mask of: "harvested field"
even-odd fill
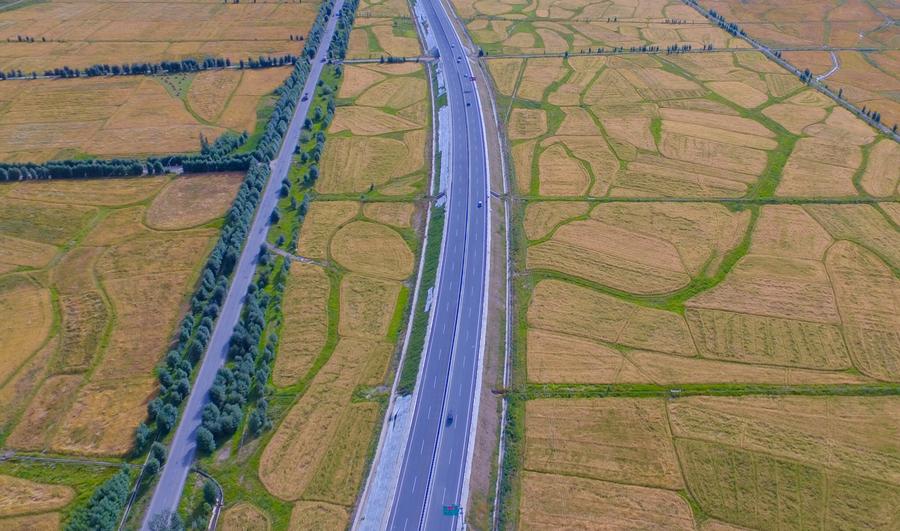
[[[348,414],[352,392],[357,385],[365,380],[366,366],[376,361],[377,353],[386,358],[386,351],[372,341],[353,339],[340,339],[328,362],[320,370],[303,396],[290,410],[263,451],[259,466],[259,478],[270,493],[284,500],[296,500],[301,498],[321,465],[337,434],[343,418]]]
[[[344,276],[341,282],[339,332],[344,337],[378,338],[383,337],[387,334],[389,324],[394,313],[401,286],[398,282],[379,279],[352,273]]]
[[[0,499],[0,516],[11,516],[30,513],[43,512],[63,507],[71,501],[76,493],[69,486],[44,484],[6,475],[0,475],[0,489],[4,494]]]
[[[209,56],[227,58],[233,62],[261,55],[299,54],[303,44],[289,39],[292,34],[306,35],[315,17],[320,2],[239,4],[221,6],[213,2],[192,4],[188,7],[176,2],[157,2],[135,5],[115,4],[111,5],[101,2],[73,2],[62,0],[0,12],[0,40],[0,68],[5,71],[14,68],[27,72],[64,67],[82,68],[95,64],[116,64],[140,62],[158,62],[163,60],[202,59]],[[6,42],[10,36],[14,42],[18,34],[36,37],[35,43]],[[182,17],[174,23],[168,14],[178,11]]]
[[[544,134],[547,130],[547,117],[544,111],[537,109],[515,109],[510,113],[509,134],[509,139],[514,140],[533,138]]]
[[[424,128],[429,121],[426,97],[426,84],[421,66],[413,64],[411,68],[407,65],[347,66],[351,74],[348,95],[356,95],[352,104],[339,107],[329,130],[332,135],[325,147],[322,163],[322,175],[315,188],[324,193],[359,193],[368,191],[374,187],[387,194],[398,195],[390,187],[400,184],[403,179],[418,178],[415,174],[425,167],[426,136]],[[410,193],[406,184],[399,193],[405,195]]]
[[[694,523],[689,504],[676,493],[662,489],[643,487],[569,476],[523,471],[522,476],[522,488],[519,518],[520,526],[525,529],[579,529],[600,528],[623,529],[656,529],[689,530],[694,529]]]
[[[291,514],[291,519],[289,529],[292,531],[299,531],[309,529],[320,529],[324,530],[333,529],[342,529],[348,526],[350,517],[349,510],[342,506],[328,503],[316,502],[297,502]]]
[[[813,107],[788,103],[778,103],[767,107],[762,111],[765,115],[774,120],[791,132],[795,134],[801,134],[806,127],[812,124],[820,122],[826,117],[827,113],[825,109],[820,107]]]
[[[63,420],[63,416],[70,404],[67,398],[75,395],[84,379],[83,375],[56,375],[46,379],[32,399],[15,428],[4,443],[12,448],[40,450],[49,447],[49,437]]]
[[[889,219],[893,221],[895,224],[900,225],[900,203],[896,202],[883,202],[878,204],[879,206]]]
[[[355,503],[367,464],[372,436],[380,420],[381,408],[378,404],[369,402],[350,405],[341,419],[331,443],[305,493],[304,498],[314,500],[325,500],[349,507]]]
[[[522,63],[522,59],[500,59],[487,62],[488,67],[496,87],[500,94],[508,96],[512,95],[521,70]]]
[[[214,71],[200,72],[194,76],[187,94],[187,102],[191,110],[204,120],[208,122],[215,122],[222,113],[230,98],[240,83],[242,72],[233,70],[224,72]]]
[[[329,139],[324,152],[322,166],[322,175],[317,184],[317,189],[324,193],[359,193],[368,191],[371,186],[381,187],[393,180],[412,173],[420,169],[424,161],[424,134],[414,131],[405,135],[402,141],[391,138],[360,136],[345,137],[339,136]]]
[[[168,230],[184,229],[200,225],[223,216],[229,207],[244,177],[242,173],[225,173],[221,174],[206,174],[195,176],[185,176],[172,180],[150,205],[146,215],[147,225],[155,229]]]
[[[26,371],[7,382],[4,375],[2,394],[14,389],[26,399],[16,402],[17,425],[10,427],[8,443],[16,448],[98,455],[122,455],[131,448],[134,428],[143,417],[145,405],[156,387],[152,369],[165,349],[199,265],[213,244],[215,229],[163,232],[150,231],[142,222],[149,203],[151,211],[181,215],[181,210],[202,214],[204,223],[222,215],[235,194],[240,175],[223,175],[205,183],[199,178],[153,177],[142,179],[25,182],[7,185],[8,219],[0,229],[4,234],[0,241],[13,237],[26,241],[56,255],[53,262],[33,265],[48,268],[34,274],[35,284],[21,276],[10,275],[0,278],[4,290],[36,290],[33,295],[23,291],[16,297],[16,315],[3,320],[7,327],[25,327],[1,336],[21,343],[5,359],[16,364],[8,369]],[[47,372],[36,372],[27,359],[40,349],[35,358],[46,364]],[[189,180],[203,185],[205,190],[179,190]],[[55,305],[42,301],[51,288],[55,293]],[[60,323],[49,344],[50,323]],[[40,320],[35,312],[46,303],[44,316]],[[73,203],[63,202],[70,189]],[[207,203],[207,196],[213,196],[217,204]],[[29,320],[22,325],[16,317]]]
[[[896,435],[898,417],[897,400],[893,398],[839,397],[758,397],[724,398],[697,397],[669,404],[669,416],[689,489],[704,509],[712,515],[737,524],[758,527],[773,525],[791,526],[803,521],[820,521],[826,514],[833,525],[855,527],[865,522],[883,526],[892,520],[890,507],[898,498],[896,460],[884,444]],[[720,488],[726,484],[751,495],[737,498],[733,488]],[[784,509],[772,511],[772,500]]]
[[[526,205],[524,224],[527,237],[532,240],[544,237],[559,224],[569,219],[584,215],[589,211],[588,204],[581,202],[567,202],[563,203],[547,202],[533,202]]]
[[[332,237],[339,227],[350,221],[358,214],[359,208],[358,203],[350,201],[331,201],[327,202],[317,201],[311,204],[304,221],[298,246],[297,252],[300,256],[322,260],[327,259]]]
[[[383,202],[381,203],[365,203],[363,207],[363,214],[368,218],[379,223],[396,227],[404,228],[408,228],[412,226],[412,218],[415,212],[415,205],[411,203],[401,202]]]
[[[900,268],[900,233],[892,226],[888,220],[873,207],[869,205],[846,204],[844,205],[810,205],[804,208],[836,239],[842,239],[856,242],[875,253],[884,260],[893,268]]]
[[[0,160],[28,160],[39,162],[54,158],[69,158],[80,153],[106,157],[194,152],[199,150],[198,137],[216,138],[228,128],[238,130],[253,129],[256,119],[256,107],[262,95],[238,97],[242,90],[239,85],[227,108],[219,112],[222,122],[201,122],[189,112],[184,101],[168,92],[156,78],[129,77],[115,78],[98,77],[87,79],[7,81],[0,87],[0,100],[6,101],[0,116],[3,132],[0,136]],[[208,72],[211,77],[232,75],[231,71]],[[249,106],[242,105],[242,98],[252,98]],[[282,76],[287,74],[287,69],[278,69]],[[233,104],[237,107],[234,113],[229,109]]]
[[[251,504],[245,502],[241,502],[223,511],[220,522],[221,527],[225,531],[246,531],[267,530],[271,528],[271,524],[268,517],[257,507]]]
[[[354,98],[360,95],[370,87],[386,79],[385,75],[375,69],[371,68],[354,65],[347,65],[342,76],[341,85],[338,92],[338,97],[343,98]]]
[[[530,167],[531,150],[522,142],[511,149],[521,191],[526,190],[523,174],[547,184],[537,190],[542,195],[578,195],[630,197],[727,198],[746,196],[772,163],[771,154],[785,147],[788,136],[768,119],[779,122],[791,132],[812,136],[799,142],[784,171],[778,195],[810,197],[855,196],[853,177],[861,162],[859,147],[873,141],[872,130],[841,109],[828,110],[834,103],[813,90],[786,84],[760,54],[755,52],[599,58],[581,57],[528,59],[516,97],[541,103],[539,109],[531,103],[513,101],[508,126],[510,140],[536,139],[544,149],[561,140],[569,151],[566,158],[559,146],[548,150],[549,161]],[[567,158],[573,156],[589,164],[594,183],[587,192],[581,191],[585,173]],[[742,107],[753,110],[740,117],[738,110]],[[723,95],[709,93],[704,86]]]
[[[522,359],[513,378],[525,384],[515,423],[518,435],[507,440],[520,460],[506,504],[505,525],[525,529],[707,529],[892,528],[900,524],[894,508],[900,500],[900,466],[892,440],[900,433],[900,410],[894,397],[827,396],[840,393],[867,394],[870,386],[900,382],[900,281],[900,242],[896,145],[758,52],[723,50],[745,44],[703,20],[689,5],[675,1],[583,3],[453,0],[477,44],[493,55],[569,50],[567,58],[485,59],[500,94],[512,97],[507,125],[517,186],[521,242],[517,292],[523,305],[517,344]],[[788,28],[794,46],[817,41],[859,46],[850,28],[871,31],[897,15],[856,1],[795,4],[701,0],[762,40]],[[828,85],[880,112],[896,94],[893,52],[866,52],[865,61],[839,52],[842,63]],[[713,44],[718,53],[579,55],[581,49],[695,42]],[[813,387],[826,396],[756,396],[766,385],[787,393]],[[868,84],[868,94],[837,82],[844,68]],[[859,42],[889,42],[889,25],[859,37]],[[830,54],[824,53],[816,75],[831,68]],[[681,399],[683,392],[709,395]],[[539,127],[524,117],[541,116]]]
[[[591,178],[581,162],[569,156],[567,151],[562,143],[557,143],[550,146],[542,152],[539,158],[539,192],[545,196],[583,196],[590,190]]]
[[[61,514],[57,512],[50,512],[37,515],[30,515],[0,519],[0,524],[6,529],[13,531],[55,531],[61,528]]]
[[[617,482],[672,489],[683,488],[674,449],[669,438],[664,401],[653,399],[645,400],[610,398],[602,400],[554,399],[528,401],[526,408],[525,468],[532,471],[563,474]]]
[[[353,271],[385,279],[402,280],[406,278],[412,273],[413,255],[401,236],[396,232],[382,225],[361,221],[356,221],[342,227],[334,236],[331,243],[331,255],[339,264]]]
[[[357,17],[350,38],[350,43],[347,53],[347,59],[390,57],[414,57],[419,55],[421,51],[412,21],[403,18]]]
[[[694,356],[694,349],[687,326],[683,318],[677,314],[635,305],[590,289],[555,280],[542,280],[535,286],[527,315],[527,325],[550,331],[578,336],[594,340],[682,355]]]
[[[348,131],[354,135],[371,136],[381,135],[397,131],[405,131],[419,129],[421,125],[396,115],[390,114],[382,110],[370,107],[353,106],[339,108],[336,112],[335,117],[330,129],[333,134],[343,131]]]
[[[856,366],[865,374],[880,379],[895,381],[900,380],[900,302],[900,283],[883,261],[868,250],[849,242],[839,242],[829,250],[826,265],[833,280],[837,303],[844,326],[846,342]]]
[[[414,71],[416,75],[404,75],[392,74],[392,69],[372,69],[390,77],[368,88],[354,100],[354,106],[362,106],[383,108],[391,110],[399,110],[424,100],[427,93],[427,84],[422,75],[421,67]]]
[[[558,228],[550,240],[528,248],[528,268],[552,269],[600,283],[621,290],[642,294],[674,291],[690,282],[710,260],[721,256],[739,243],[749,220],[748,214],[732,214],[723,207],[707,204],[662,203],[646,204],[604,204],[594,209],[589,220],[571,222]]]
[[[325,345],[328,331],[327,310],[330,288],[328,276],[323,269],[317,266],[299,263],[292,263],[284,297],[284,313],[285,323],[280,337],[278,350],[272,375],[273,383],[280,387],[292,385],[305,375]]]
[[[23,182],[4,186],[8,191],[6,197],[50,203],[103,206],[122,206],[143,201],[154,195],[168,182],[170,178],[145,176],[145,177],[88,180],[83,179],[71,180],[52,180],[39,183]]]
[[[897,143],[888,139],[882,139],[870,151],[866,167],[861,179],[861,184],[864,190],[874,196],[885,197],[897,194],[900,181],[900,147]]]
[[[0,382],[5,382],[36,350],[42,346],[50,331],[53,320],[50,292],[24,277],[15,276],[13,277],[0,277],[0,361]]]

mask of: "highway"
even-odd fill
[[[272,171],[265,187],[245,244],[237,264],[233,279],[212,334],[208,347],[169,449],[169,456],[162,470],[142,524],[142,529],[147,530],[153,516],[160,513],[176,511],[188,473],[194,461],[196,446],[196,431],[201,425],[201,411],[209,399],[209,392],[217,372],[226,363],[228,342],[240,315],[247,289],[253,277],[260,247],[265,242],[270,216],[278,201],[278,191],[291,166],[293,150],[298,141],[302,125],[314,98],[310,97],[307,101],[299,101],[277,156],[270,164]],[[310,73],[301,94],[313,94],[324,64],[343,2],[336,0],[321,42],[311,66]]]
[[[489,266],[490,228],[485,134],[472,71],[460,40],[443,5],[437,0],[422,0],[428,25],[437,42],[440,66],[444,76],[451,116],[450,167],[451,172],[445,226],[436,292],[431,311],[435,312],[415,393],[413,418],[388,521],[389,530],[461,528],[463,515],[445,514],[443,507],[451,505],[465,505],[467,491],[467,465],[470,461],[477,420],[481,364],[484,343]]]

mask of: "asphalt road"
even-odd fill
[[[444,73],[451,116],[451,175],[447,216],[438,287],[432,310],[436,312],[426,350],[424,366],[418,380],[414,414],[388,524],[388,529],[448,529],[458,527],[463,516],[444,515],[443,506],[465,504],[465,474],[469,448],[474,436],[477,411],[479,356],[482,345],[488,270],[489,238],[489,204],[484,131],[471,70],[461,42],[439,0],[423,0],[429,26],[437,41],[441,67]]]
[[[290,167],[294,148],[298,141],[301,128],[313,98],[306,101],[299,101],[276,159],[271,162],[271,174],[267,182],[243,250],[239,259],[232,282],[221,310],[192,390],[169,449],[169,456],[163,468],[142,524],[142,529],[147,530],[151,518],[157,513],[176,510],[183,490],[187,475],[194,461],[196,446],[196,431],[201,425],[201,411],[209,399],[208,394],[218,370],[225,364],[229,339],[241,313],[247,289],[253,277],[260,246],[265,242],[271,213],[278,201],[278,190]],[[327,55],[343,0],[336,0],[335,4],[302,94],[312,95],[324,65],[322,61]]]

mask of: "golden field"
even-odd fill
[[[514,97],[507,127],[519,193],[547,197],[666,197],[723,199],[752,196],[767,176],[778,172],[778,197],[851,197],[860,196],[897,197],[896,149],[881,142],[875,131],[819,93],[807,88],[755,51],[688,55],[501,59],[493,74],[501,76],[495,85],[502,95]]]
[[[854,371],[878,380],[900,381],[900,343],[897,301],[900,288],[895,272],[900,261],[894,250],[900,243],[900,235],[875,207],[865,205],[773,205],[760,208],[745,252],[715,286],[686,299],[684,314],[639,306],[565,281],[543,280],[534,288],[527,317],[529,328],[556,338],[549,343],[528,339],[529,371],[541,382],[569,382],[564,375],[595,383],[640,382],[644,363],[663,352],[693,359],[687,366],[711,370],[682,374],[692,382],[732,382],[745,368],[751,381],[810,381],[818,370],[823,382],[861,381]],[[715,277],[718,260],[743,239],[750,213],[722,214],[735,218],[730,226],[722,221],[707,221],[678,233],[679,224],[668,220],[665,213],[681,212],[674,220],[687,223],[690,209],[711,212],[709,203],[601,204],[590,213],[592,220],[604,215],[626,221],[627,233],[614,225],[598,224],[592,236],[564,229],[591,221],[574,221],[557,228],[552,237],[528,249],[528,268],[554,271],[639,295],[656,284],[659,293],[676,291],[695,279]],[[661,375],[645,371],[643,379],[659,383],[673,382],[672,374],[689,361],[673,359]],[[665,277],[666,249],[672,249],[671,262],[684,277]],[[586,372],[571,366],[575,359],[596,368]],[[766,371],[756,372],[745,365],[716,364],[711,361],[758,365]],[[618,352],[608,347],[619,345],[648,352]],[[589,342],[590,349],[566,347],[571,342]],[[662,245],[667,234],[688,238]],[[645,218],[656,223],[641,229],[641,213],[650,214]],[[607,351],[606,361],[587,353],[591,351]],[[699,239],[706,229],[710,241]]]
[[[681,2],[668,0],[655,0],[644,2],[573,2],[566,0],[512,2],[500,0],[454,0],[455,9],[466,21],[468,30],[476,43],[491,54],[544,53],[576,52],[600,48],[656,46],[665,47],[672,44],[692,44],[695,48],[711,42],[717,48],[746,48],[743,42],[728,35],[712,26],[695,11]]]
[[[87,155],[105,158],[192,152],[200,151],[199,135],[214,139],[226,131],[253,132],[257,118],[257,109],[290,72],[289,67],[235,71],[223,70],[165,76],[103,77],[70,79],[2,81],[0,88],[0,162],[37,162]]]
[[[698,397],[666,401],[659,399],[530,400],[526,407],[526,450],[519,518],[523,528],[596,526],[631,527],[664,527],[668,529],[756,529],[810,527],[836,528],[866,526],[886,530],[897,523],[894,505],[900,496],[898,457],[892,441],[900,429],[900,414],[897,398],[835,397],[750,397],[728,398]],[[681,493],[687,491],[703,512],[693,512]]]
[[[190,58],[201,60],[205,57],[229,58],[233,62],[262,55],[299,54],[304,43],[290,40],[291,35],[306,35],[317,13],[319,2],[315,0],[302,2],[228,3],[209,1],[188,3],[180,2],[113,3],[94,0],[54,0],[0,12],[0,70],[19,69],[26,73],[64,67],[82,68],[97,64],[114,64],[179,60]],[[15,41],[18,35],[31,36],[36,42],[5,42],[10,38]],[[173,11],[178,13],[177,19],[172,18]]]
[[[0,309],[5,333],[0,336],[0,348],[4,362],[0,376],[1,425],[6,447],[91,455],[122,455],[131,448],[133,430],[144,416],[145,403],[152,397],[156,385],[152,369],[162,355],[200,267],[218,232],[210,223],[224,215],[241,181],[240,174],[210,174],[201,176],[65,181],[37,181],[0,185],[0,242],[14,242],[0,253],[4,274],[0,275]]]
[[[361,0],[357,9],[357,16],[351,34],[347,55],[347,59],[390,57],[414,57],[422,54],[414,23],[411,18],[408,4],[399,0]]]

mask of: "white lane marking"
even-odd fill
[[[424,445],[425,439],[423,438],[425,437],[421,438],[420,450],[420,454],[422,454],[424,450]]]
[[[429,405],[426,418],[430,419],[431,409],[431,405]]]
[[[404,519],[404,521],[403,530],[405,531],[407,527],[408,523],[408,517]]]
[[[448,460],[447,462],[449,466],[452,462],[453,453],[453,449],[451,446],[450,451],[448,456]]]

